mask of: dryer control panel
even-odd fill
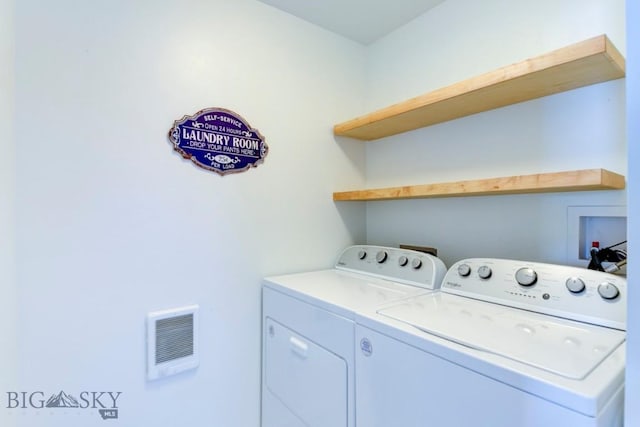
[[[335,265],[336,269],[355,272],[393,281],[421,287],[428,289],[438,289],[446,272],[446,266],[439,258],[425,253],[407,249],[368,245],[355,245],[347,248],[341,253]]]
[[[473,258],[459,261],[449,269],[442,283],[442,291],[481,300],[593,324],[626,330],[627,283],[626,278],[608,273],[577,267],[513,260],[486,258]]]

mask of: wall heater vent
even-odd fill
[[[198,348],[198,305],[154,312],[147,314],[147,379],[152,380],[172,375],[195,368],[199,365]]]

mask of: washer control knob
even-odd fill
[[[609,282],[602,282],[598,287],[598,292],[602,298],[609,300],[615,299],[619,295],[619,291],[617,287],[613,284]]]
[[[387,259],[388,255],[386,251],[379,251],[376,255],[376,261],[381,264],[382,263],[384,263]]]
[[[491,267],[484,265],[478,268],[478,274],[481,279],[488,279],[491,277],[492,273]]]
[[[411,263],[412,268],[418,270],[416,269],[420,269],[422,265],[422,260],[418,258],[414,258]]]
[[[360,260],[364,260],[366,258],[367,254],[368,253],[364,250],[360,250],[357,255]]]
[[[570,277],[566,282],[566,286],[569,291],[575,294],[579,293],[585,290],[586,286],[583,280],[577,277]]]
[[[471,267],[467,264],[460,264],[457,269],[458,274],[463,277],[466,277],[470,275],[471,271]]]
[[[537,273],[531,268],[527,267],[523,267],[516,271],[515,276],[517,283],[523,286],[530,286],[534,285],[537,281]]]
[[[406,256],[402,255],[403,256],[400,256],[398,260],[398,264],[402,267],[406,266],[408,263],[408,258]]]

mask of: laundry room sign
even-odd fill
[[[216,172],[221,175],[245,171],[262,163],[268,152],[268,147],[263,136],[257,130],[252,128],[241,116],[234,112],[223,108],[208,108],[200,111],[190,116],[185,115],[182,119],[175,121],[169,132],[169,138],[174,148],[183,158],[192,160],[194,164],[204,169]]]

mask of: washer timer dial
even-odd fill
[[[531,268],[527,267],[523,267],[516,271],[515,276],[517,283],[523,286],[530,286],[534,285],[537,281],[537,273]]]

